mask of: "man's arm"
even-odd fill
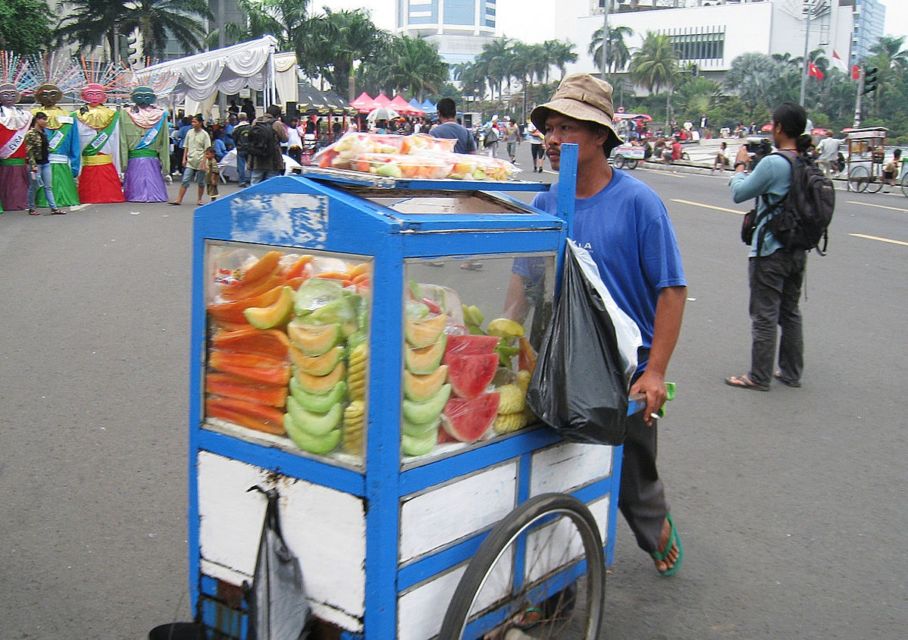
[[[631,394],[643,393],[646,397],[644,420],[648,425],[652,423],[651,415],[661,408],[666,398],[665,373],[679,336],[684,307],[687,295],[687,288],[683,286],[664,288],[660,291],[656,307],[654,323],[654,333],[646,370],[630,389]]]
[[[742,168],[736,166],[736,172],[729,182],[734,202],[739,203],[768,192],[770,185],[774,182],[776,177],[774,169],[776,164],[772,156],[766,156],[757,166],[751,174],[747,175]],[[779,158],[785,165],[787,170],[788,163],[785,159]]]

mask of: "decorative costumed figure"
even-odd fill
[[[109,91],[118,90],[123,79],[124,71],[114,64],[103,65],[83,59],[83,69],[87,83],[81,91],[81,96],[85,103],[76,114],[81,150],[82,167],[78,183],[78,195],[82,203],[113,203],[125,201],[122,190],[120,178],[122,167],[120,156],[120,112],[104,105]]]
[[[44,112],[48,117],[47,134],[52,176],[52,188],[57,206],[74,206],[80,204],[75,179],[79,172],[81,164],[81,152],[74,114],[57,106],[65,95],[75,96],[84,82],[82,71],[78,64],[69,58],[52,53],[44,57],[33,60],[32,65],[38,85],[33,94],[40,106],[32,108],[33,113]],[[40,208],[47,205],[43,189],[37,192],[37,204]]]
[[[27,60],[8,51],[0,51],[0,203],[4,211],[22,210],[26,209],[29,180],[26,158],[25,136],[30,127],[32,119],[31,113],[17,106],[23,90],[33,87],[33,77]]]
[[[167,119],[167,111],[155,105],[156,97],[171,90],[179,76],[167,76],[155,79],[150,86],[138,86],[132,89],[131,96],[133,107],[120,107],[120,156],[128,158],[124,184],[125,199],[131,202],[166,202],[168,198],[164,177],[170,174],[170,143]]]

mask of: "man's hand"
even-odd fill
[[[630,395],[639,394],[644,394],[646,397],[646,406],[644,410],[644,423],[651,427],[653,421],[652,414],[659,411],[666,400],[667,394],[665,387],[664,376],[654,371],[646,370],[632,386],[630,390]]]

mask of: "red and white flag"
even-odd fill
[[[824,75],[821,69],[812,62],[808,63],[808,76],[813,77],[819,80],[824,80]]]
[[[833,67],[839,70],[844,73],[847,72],[847,67],[845,63],[841,58],[836,50],[833,50],[831,59],[831,63]]]

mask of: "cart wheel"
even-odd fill
[[[629,170],[634,170],[638,165],[638,160],[636,159],[627,159],[626,161],[626,165]]]
[[[440,640],[488,638],[503,639],[510,629],[522,629],[530,638],[557,638],[567,640],[596,640],[601,626],[606,581],[604,553],[597,523],[586,505],[570,495],[552,493],[532,498],[512,512],[495,527],[481,545],[461,578],[445,616],[439,636]],[[521,559],[524,570],[515,577],[511,568]]]
[[[614,164],[616,168],[621,169],[625,167],[626,162],[624,156],[619,154],[614,157]]]
[[[867,190],[870,180],[870,172],[868,168],[860,165],[852,168],[848,175],[848,182],[849,190],[857,192],[862,192]]]
[[[901,178],[901,189],[904,196],[908,198],[908,172]]]

